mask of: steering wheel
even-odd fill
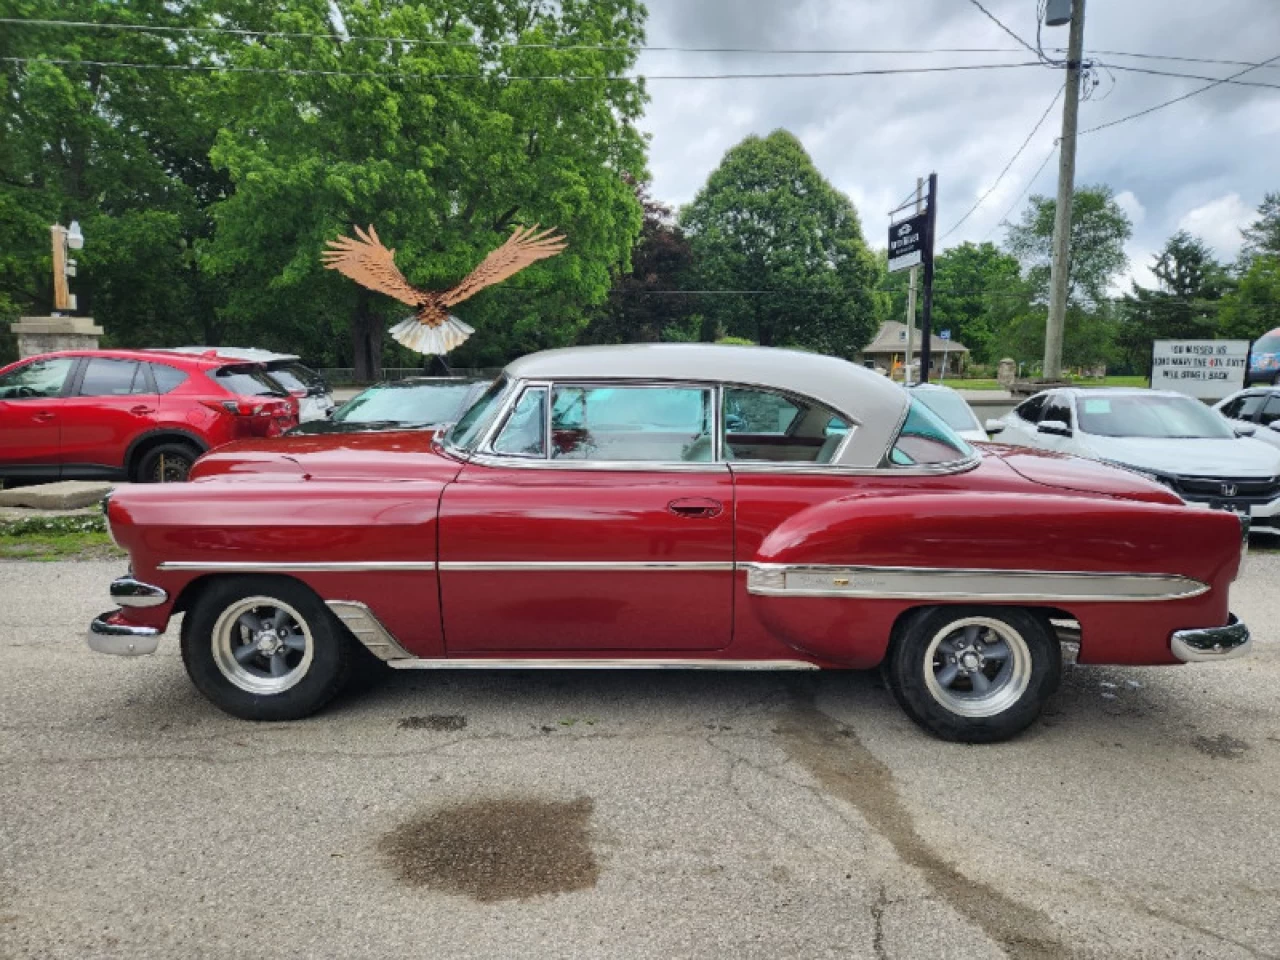
[[[14,396],[18,398],[31,398],[39,395],[35,389],[27,385],[22,385],[15,388]]]

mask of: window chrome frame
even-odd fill
[[[509,457],[529,461],[550,460],[551,434],[550,430],[552,389],[550,382],[538,381],[521,381],[513,393],[514,401],[504,407],[495,429],[487,432],[481,444],[477,446],[477,451],[495,457],[505,458]],[[530,454],[496,450],[492,447],[502,435],[516,413],[523,398],[529,393],[536,390],[544,391],[543,442],[541,454]]]
[[[497,399],[495,410],[476,443],[471,449],[459,446],[448,441],[453,429],[457,424],[457,420],[452,424],[449,432],[440,438],[441,448],[456,458],[465,461],[470,460],[476,452],[485,448],[494,435],[494,426],[499,422],[504,422],[512,396],[520,393],[524,381],[509,378],[504,373],[494,380],[506,380],[506,386]],[[483,392],[472,402],[471,407],[481,398]],[[463,410],[458,419],[467,412]]]
[[[729,389],[774,394],[802,407],[812,409],[816,407],[828,410],[847,424],[846,433],[833,453],[830,461],[823,463],[812,461],[769,461],[765,460],[725,461],[733,464],[735,469],[744,468],[754,473],[756,467],[783,468],[787,471],[811,472],[816,469],[837,466],[862,421],[844,411],[836,409],[828,404],[792,391],[771,387],[724,382],[719,385],[720,392]],[[718,430],[722,444],[728,446],[726,423],[722,416]],[[788,437],[793,435],[789,432],[772,435]],[[803,417],[797,416],[791,427]]]

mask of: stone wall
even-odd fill
[[[104,329],[94,324],[92,318],[55,316],[51,317],[24,317],[11,325],[11,330],[16,338],[19,359],[55,351],[70,350],[97,349]]]

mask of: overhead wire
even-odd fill
[[[1029,191],[1041,174],[1049,162],[1057,153],[1059,145],[1056,139],[1054,145],[1013,202],[1005,212],[988,231],[984,236],[985,241],[999,226],[1005,222]]]
[[[969,0],[969,2],[979,10],[1001,30],[1028,51],[1040,58],[1041,54],[1038,50],[1016,33],[993,14],[978,0]]]
[[[1058,88],[1050,102],[1031,130],[992,184],[977,200],[962,217],[947,230],[939,239],[944,240],[954,232],[992,195],[1014,164],[1024,152],[1031,141],[1044,123],[1062,95],[1065,85]]]

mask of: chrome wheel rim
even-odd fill
[[[240,689],[257,694],[278,694],[293,687],[305,677],[313,658],[314,644],[310,629],[303,617],[290,604],[265,596],[246,597],[226,608],[215,623],[212,640],[213,659],[223,676]]]
[[[953,621],[935,634],[926,651],[923,665],[925,683],[932,696],[948,711],[963,717],[977,718],[994,716],[1012,707],[1028,689],[1032,674],[1032,660],[1030,650],[1021,634],[1005,621],[984,617],[970,617]]]

